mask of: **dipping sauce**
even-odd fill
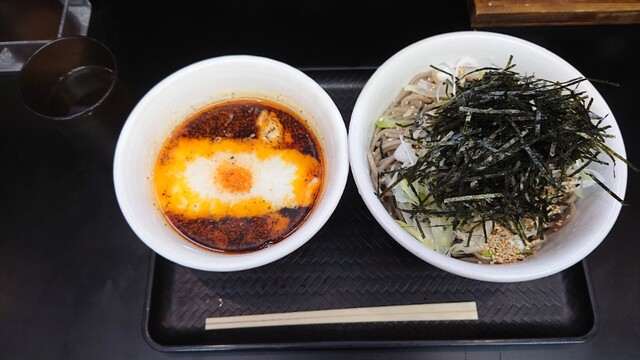
[[[197,112],[176,128],[163,145],[154,168],[154,183],[159,205],[172,226],[187,239],[206,248],[218,251],[235,253],[254,251],[283,240],[303,222],[313,208],[322,187],[324,170],[322,153],[318,140],[306,123],[295,111],[271,101],[260,99],[239,99],[216,103]]]

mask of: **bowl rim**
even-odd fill
[[[346,186],[349,171],[347,130],[343,117],[332,99],[318,83],[300,70],[280,61],[265,57],[250,55],[225,55],[199,61],[181,68],[160,81],[147,92],[133,109],[123,127],[115,150],[113,169],[113,179],[116,196],[121,210],[127,222],[139,239],[160,256],[178,264],[199,270],[223,272],[245,270],[265,265],[288,255],[309,241],[325,224],[335,210]],[[278,243],[256,251],[237,254],[221,253],[202,248],[183,238],[174,230],[175,237],[184,243],[180,248],[180,253],[175,253],[175,247],[169,247],[164,239],[158,239],[149,231],[149,227],[163,226],[148,219],[159,214],[138,214],[131,208],[136,198],[127,184],[131,179],[126,163],[131,162],[131,156],[128,152],[141,122],[148,121],[141,117],[143,111],[155,97],[162,95],[191,74],[203,71],[215,72],[217,68],[231,63],[245,69],[260,66],[273,70],[268,76],[278,76],[285,74],[295,80],[298,86],[313,93],[328,116],[321,120],[331,122],[332,133],[323,136],[330,135],[336,144],[335,149],[336,156],[332,165],[332,188],[328,188],[326,179],[312,211],[301,225],[285,239]],[[328,168],[327,157],[325,152],[325,177]],[[161,210],[157,209],[162,219],[167,223]],[[321,134],[316,134],[322,144]],[[320,131],[316,125],[314,131]],[[138,179],[135,181],[150,181]]]
[[[372,184],[369,177],[369,168],[365,157],[358,145],[357,132],[362,131],[367,103],[373,101],[380,103],[381,99],[375,95],[375,90],[388,72],[404,58],[410,56],[421,48],[430,46],[434,43],[453,40],[475,41],[481,39],[502,41],[531,49],[562,64],[577,74],[582,75],[576,68],[554,53],[532,42],[509,35],[485,31],[458,31],[431,36],[411,44],[398,51],[383,63],[372,75],[366,83],[356,101],[351,115],[349,127],[349,155],[351,169],[357,189],[368,209],[381,227],[399,244],[414,255],[426,262],[448,272],[471,279],[494,282],[514,282],[532,280],[545,277],[566,269],[582,260],[602,242],[613,226],[621,210],[621,205],[616,202],[609,210],[603,225],[583,248],[563,258],[562,261],[549,268],[538,268],[530,272],[525,262],[511,264],[489,265],[466,262],[455,259],[424,246],[395,222],[374,194]],[[627,164],[619,163],[616,168],[616,179],[622,185],[618,195],[624,200],[627,181]],[[604,100],[595,87],[586,81],[589,97],[599,98],[607,109],[611,121],[617,126],[615,118]],[[619,141],[622,150],[620,155],[627,157],[621,133],[614,141]],[[509,271],[502,271],[508,267]]]

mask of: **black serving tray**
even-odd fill
[[[332,217],[316,236],[295,252],[276,262],[256,269],[226,273],[204,272],[183,267],[154,254],[151,262],[143,326],[146,340],[153,348],[164,351],[221,350],[244,349],[365,347],[564,343],[587,341],[597,330],[597,313],[586,262],[580,263],[558,274],[537,280],[517,283],[493,283],[470,280],[440,270],[418,259],[396,243],[375,221],[359,196],[351,176],[341,201]],[[211,317],[391,305],[449,302],[473,301],[477,303],[479,320],[469,321],[398,322],[289,326],[209,331],[204,330],[205,318]],[[359,92],[372,73],[372,69],[322,70],[308,69],[307,73],[321,84],[334,100],[347,123]]]

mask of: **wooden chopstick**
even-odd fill
[[[454,320],[478,320],[476,302],[441,303],[371,307],[294,312],[224,317],[210,317],[205,320],[205,330],[212,330],[240,328],[297,325],[372,322],[399,321],[431,321]]]

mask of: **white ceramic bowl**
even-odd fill
[[[379,67],[366,84],[358,98],[352,114],[349,130],[349,145],[351,169],[359,192],[370,211],[383,228],[402,246],[421,259],[443,270],[468,278],[496,282],[513,282],[541,278],[561,271],[579,262],[601,243],[612,227],[621,209],[621,205],[597,185],[587,188],[586,197],[577,203],[577,213],[573,221],[560,231],[550,236],[548,241],[538,253],[521,262],[507,265],[487,265],[464,262],[441,254],[424,246],[398,225],[386,211],[374,193],[366,157],[375,122],[403,87],[416,74],[432,65],[446,63],[454,65],[461,57],[470,57],[482,65],[505,66],[510,55],[514,55],[515,70],[521,73],[533,74],[537,77],[562,81],[582,77],[581,73],[568,63],[548,50],[529,42],[509,36],[486,32],[459,32],[434,36],[415,43],[398,52]],[[580,87],[594,99],[592,110],[600,115],[608,115],[604,123],[613,126],[606,132],[616,136],[607,144],[620,154],[626,156],[622,136],[610,109],[592,84],[584,81]],[[627,166],[618,160],[613,176],[612,169],[596,166],[592,167],[603,176],[604,183],[618,195],[624,197],[627,179]]]
[[[316,82],[300,71],[288,65],[266,58],[250,56],[225,56],[202,61],[183,68],[160,82],[144,96],[131,113],[123,128],[118,141],[114,161],[114,181],[117,198],[122,211],[130,226],[142,241],[158,254],[180,265],[208,271],[234,271],[257,267],[274,261],[294,251],[315,235],[328,219],[336,207],[345,187],[348,174],[348,156],[346,127],[339,111],[330,97]],[[163,142],[175,127],[198,109],[218,101],[238,97],[258,97],[273,100],[300,112],[317,135],[324,153],[325,165],[325,183],[314,208],[308,217],[296,231],[279,243],[254,252],[239,254],[227,254],[206,250],[187,241],[173,230],[156,204],[153,180],[153,166]]]

